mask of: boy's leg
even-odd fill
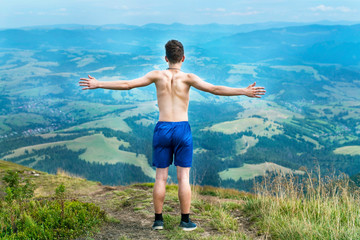
[[[191,189],[189,181],[189,177],[190,167],[183,167],[177,166],[177,170],[178,188],[178,195],[180,202],[181,213],[184,214],[189,214],[190,212],[191,198]]]
[[[181,228],[185,231],[191,231],[196,229],[197,228],[196,224],[191,221],[189,217],[190,212],[191,198],[191,189],[189,181],[189,177],[190,167],[183,167],[177,166],[177,173],[178,183],[179,189],[178,194],[180,202],[181,213],[181,217],[180,228]]]
[[[166,184],[168,175],[168,167],[166,168],[157,168],[156,171],[156,177],[153,191],[153,195],[154,209],[156,214],[158,214],[162,213],[163,205],[165,197],[166,188]]]

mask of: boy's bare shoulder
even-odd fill
[[[164,70],[155,70],[148,72],[149,75],[158,76],[164,75]]]
[[[164,71],[162,70],[155,70],[148,72],[145,76],[148,78],[153,80],[154,81],[155,81],[164,77],[165,75]]]
[[[148,78],[149,77],[156,80],[157,79],[161,79],[170,77],[172,76],[168,74],[170,74],[169,71],[165,70],[154,70],[147,73]],[[185,82],[189,84],[190,84],[197,80],[199,77],[193,73],[191,73],[181,72],[181,77],[183,80]]]
[[[198,79],[200,78],[195,74],[193,73],[183,73],[185,74],[185,78],[187,82],[191,84],[192,82],[197,80]]]

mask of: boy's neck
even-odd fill
[[[176,64],[169,63],[169,64],[168,67],[169,65],[168,69],[176,69],[181,70],[182,63],[181,62],[179,63],[174,63]]]

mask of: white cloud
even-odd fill
[[[337,11],[338,10],[342,12],[349,12],[354,11],[350,9],[350,8],[342,6],[339,7],[337,7]]]
[[[216,9],[215,10],[215,11],[220,12],[225,12],[227,10],[223,8],[218,8]]]
[[[115,6],[114,6],[111,8],[118,10],[129,10],[130,8],[126,5],[119,6],[117,5]]]
[[[210,8],[205,8],[201,9],[198,9],[198,11],[203,12],[225,12],[228,11],[224,8],[218,8],[214,9]]]
[[[205,12],[205,15],[218,16],[216,17],[227,16],[246,16],[258,14],[261,12],[253,10],[252,11],[252,7],[248,7],[247,6],[246,11],[232,11],[230,12],[228,11],[224,8],[218,8],[214,9],[208,8],[200,9],[197,11],[204,12]]]
[[[322,4],[320,5],[319,5],[315,7],[311,7],[310,10],[313,11],[320,11],[325,12],[332,11],[345,12],[343,13],[348,12],[354,11],[349,8],[344,6],[340,6],[336,7],[328,6]]]
[[[161,15],[161,12],[157,11],[151,11],[153,12],[147,11],[129,11],[122,14],[125,16],[156,16]]]
[[[319,5],[319,6],[309,8],[311,9],[309,10],[316,11],[332,11],[333,9],[333,7],[331,7],[323,5]]]
[[[261,13],[258,11],[249,11],[245,12],[231,12],[224,15],[228,16],[244,16],[255,15]]]

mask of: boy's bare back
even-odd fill
[[[162,71],[157,71],[158,76],[154,82],[156,86],[158,106],[159,108],[159,121],[177,122],[178,121],[188,121],[189,90],[190,90],[189,78],[189,74],[184,73],[178,70],[164,70]]]

